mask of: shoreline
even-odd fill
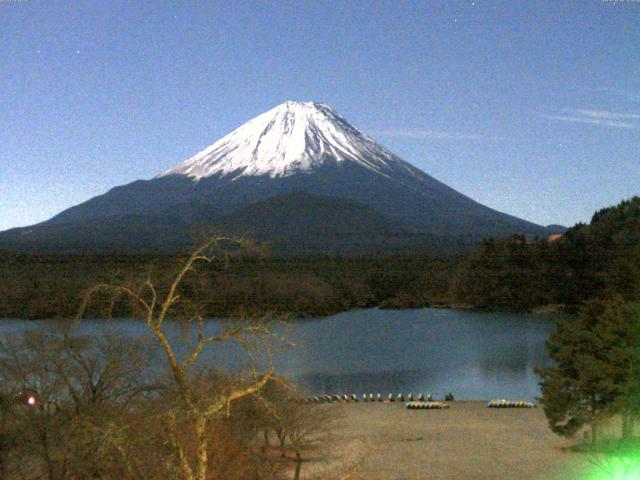
[[[328,318],[343,313],[360,310],[377,309],[384,311],[402,311],[427,309],[446,310],[465,311],[482,313],[529,314],[544,316],[571,314],[576,307],[572,306],[551,304],[541,306],[526,310],[494,309],[477,307],[469,304],[459,303],[438,303],[413,306],[391,307],[382,302],[378,305],[356,306],[351,308],[332,310],[326,313],[287,313],[269,312],[255,313],[255,319],[272,317],[272,318],[286,321],[295,320],[307,320]],[[76,320],[72,317],[64,318],[53,317],[39,318],[20,317],[4,318],[0,317],[0,321],[51,322],[61,321],[62,322]],[[239,315],[222,315],[218,316],[208,316],[207,319],[214,320],[226,320],[231,321],[243,318]],[[85,317],[89,320],[98,320],[102,317]]]

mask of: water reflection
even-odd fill
[[[280,361],[281,369],[294,376],[312,393],[370,392],[381,393],[398,392],[431,393],[440,398],[450,390],[459,398],[479,398],[512,397],[532,399],[539,394],[538,381],[532,369],[549,363],[544,350],[544,343],[553,326],[553,321],[547,317],[532,315],[472,312],[428,309],[397,311],[371,310],[346,312],[327,319],[306,322],[291,334],[301,344],[295,354],[288,352]]]
[[[280,329],[296,346],[275,354],[274,361],[279,372],[293,378],[309,392],[315,394],[352,392],[357,393],[431,393],[438,399],[451,390],[460,399],[516,398],[533,399],[539,394],[538,380],[532,371],[534,367],[548,364],[543,344],[554,325],[552,319],[536,315],[493,313],[429,309],[394,311],[369,309],[349,311],[327,318],[295,321]],[[85,332],[96,332],[106,329],[127,336],[141,336],[147,333],[144,325],[136,320],[102,321],[84,321],[80,329]],[[238,350],[228,345],[203,360],[219,369],[237,366]],[[35,325],[29,322],[5,321],[0,323],[0,332],[19,331]],[[170,335],[175,340],[189,340],[189,335],[176,324],[170,324]],[[213,320],[206,325],[211,333],[219,328],[219,323]]]

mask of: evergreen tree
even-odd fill
[[[631,430],[631,419],[638,414],[639,383],[638,372],[640,365],[638,330],[638,307],[618,299],[605,301],[595,300],[587,302],[576,319],[568,321],[560,321],[547,342],[548,352],[555,366],[536,370],[541,379],[542,397],[545,412],[552,431],[564,436],[571,436],[584,425],[591,426],[593,443],[598,442],[598,423],[605,414],[622,413],[625,420],[625,434],[629,437]]]
[[[612,338],[619,338],[620,342],[613,348],[611,361],[612,373],[621,384],[620,393],[615,402],[613,410],[620,413],[622,417],[622,436],[624,440],[629,440],[633,436],[634,426],[640,417],[640,304],[617,302],[605,312],[606,316],[602,326]]]

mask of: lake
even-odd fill
[[[278,373],[290,376],[311,394],[356,393],[395,393],[433,394],[434,398],[441,398],[448,392],[452,392],[456,399],[477,399],[506,398],[534,400],[539,394],[538,379],[533,372],[533,367],[548,365],[544,342],[554,327],[554,317],[538,315],[436,309],[382,310],[376,308],[350,311],[324,318],[296,320],[286,331],[286,335],[296,345],[273,355]],[[106,330],[125,336],[141,336],[146,334],[145,326],[141,321],[129,319],[87,320],[80,325],[81,332],[98,332]],[[1,320],[0,333],[24,331],[29,328],[43,328],[43,322]],[[234,364],[234,354],[226,347],[203,360],[228,367]],[[185,334],[174,322],[167,325],[171,336],[177,342],[184,340]],[[209,320],[207,330],[213,331],[219,328],[219,321]]]

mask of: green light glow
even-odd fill
[[[634,455],[616,456],[610,455],[604,456],[600,456],[591,459],[594,466],[594,472],[587,480],[640,480],[640,451]]]

